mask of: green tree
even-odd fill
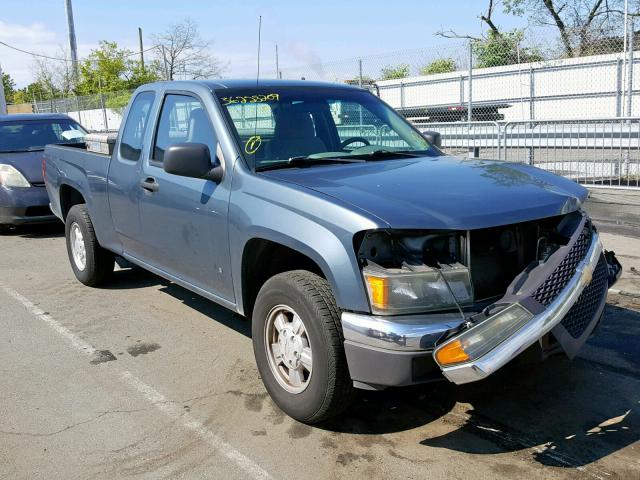
[[[454,72],[456,69],[456,65],[455,61],[451,58],[442,58],[433,61],[423,67],[420,71],[420,75],[429,75],[433,74]]]
[[[2,73],[2,81],[5,98],[7,103],[14,103],[15,86],[16,86],[14,81],[8,73]]]
[[[465,38],[472,42],[472,45],[476,66],[481,68],[544,60],[539,49],[523,46],[524,32],[520,30],[503,31],[493,20],[493,15],[497,6],[502,2],[506,12],[510,8],[509,5],[519,4],[526,1],[535,1],[533,0],[488,0],[487,10],[478,17],[488,28],[488,33],[480,37],[459,34],[452,30],[436,32],[436,35],[447,38]],[[546,1],[552,2],[552,0],[539,0]]]
[[[17,104],[22,103],[30,103],[50,100],[69,96],[68,94],[57,88],[41,80],[37,80],[23,88],[15,91],[13,97],[13,103]]]
[[[536,49],[521,46],[524,35],[522,31],[516,30],[501,33],[491,30],[485,39],[477,40],[472,44],[476,67],[483,68],[506,65],[539,61],[543,60],[542,54]]]
[[[604,39],[611,39],[622,34],[624,27],[624,0],[502,0],[505,12],[518,16],[527,16],[532,24],[553,27],[558,33],[565,56],[572,57],[593,53],[593,44],[597,45]],[[638,15],[638,0],[629,2],[629,11],[634,17]],[[490,7],[494,2],[490,0]]]
[[[408,64],[400,64],[396,66],[386,66],[381,69],[380,76],[380,80],[385,80],[400,79],[408,77],[410,74],[410,68]]]
[[[112,92],[137,88],[140,84],[156,81],[159,77],[157,73],[157,66],[155,62],[143,69],[132,51],[119,48],[116,42],[101,41],[98,49],[92,50],[88,57],[80,65],[80,77],[76,91],[81,95],[95,94],[101,92]]]
[[[121,113],[127,105],[133,93],[129,91],[121,91],[108,96],[105,102],[105,107],[116,110]]]
[[[41,101],[59,97],[63,95],[61,91],[48,85],[41,81],[36,81],[23,88],[15,91],[13,98],[13,103],[30,103],[34,101]]]

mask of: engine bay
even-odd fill
[[[414,280],[409,284],[395,280],[395,284],[389,286],[387,296],[394,294],[416,297],[442,291],[441,299],[433,304],[431,309],[454,309],[480,307],[503,296],[508,287],[521,272],[545,262],[559,248],[567,244],[583,218],[583,214],[577,211],[568,214],[531,221],[482,229],[462,231],[379,230],[367,232],[361,237],[357,250],[358,258],[366,278],[371,277],[388,279],[422,277]],[[426,287],[417,284],[423,283],[434,282]],[[443,299],[450,296],[449,304]]]

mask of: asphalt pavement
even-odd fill
[[[254,364],[248,322],[226,310],[152,274],[136,269],[118,269],[109,285],[94,290],[77,283],[68,264],[61,226],[23,228],[0,239],[0,421],[0,479],[226,478],[428,478],[627,479],[640,478],[640,294],[611,294],[602,327],[573,362],[557,356],[542,364],[512,364],[485,381],[460,387],[445,382],[379,392],[363,392],[343,417],[313,428],[288,419],[268,398]],[[627,236],[622,243],[637,249],[637,237]],[[610,237],[620,241],[620,233],[609,229]]]

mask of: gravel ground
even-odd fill
[[[60,227],[23,228],[0,239],[0,385],[0,478],[14,479],[139,478],[432,478],[623,479],[640,478],[640,296],[610,294],[604,323],[573,363],[559,356],[541,364],[510,365],[485,381],[460,388],[445,382],[417,387],[362,393],[353,407],[341,418],[315,428],[300,424],[283,415],[267,397],[254,363],[247,321],[175,285],[140,270],[118,270],[108,286],[98,289],[85,288],[72,277]]]

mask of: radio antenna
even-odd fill
[[[260,65],[261,36],[261,15],[259,16],[258,31],[258,37],[257,60],[256,88],[256,91],[259,87]],[[259,109],[257,102],[253,106],[255,110],[254,130],[254,134],[251,138],[260,140],[257,134],[258,114],[258,107]]]
[[[256,83],[256,87],[257,89],[259,85],[260,67],[260,61],[261,39],[261,15],[259,16],[258,33],[258,38],[257,59],[257,70]]]

